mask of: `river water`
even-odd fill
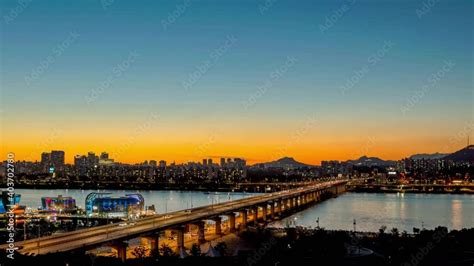
[[[389,230],[395,226],[400,231],[405,230],[411,234],[413,227],[430,229],[440,225],[453,229],[474,228],[474,195],[462,194],[425,194],[395,193],[391,194],[373,193],[345,193],[336,198],[327,200],[280,221],[274,222],[269,226],[278,227],[284,227],[288,225],[309,226],[315,227],[319,217],[319,225],[327,229],[353,230],[355,218],[357,231],[376,232],[382,226],[386,226]],[[83,208],[85,204],[85,197],[92,192],[109,192],[118,196],[133,193],[140,193],[145,199],[145,206],[155,205],[156,211],[160,213],[175,211],[249,197],[255,194],[243,193],[179,191],[96,190],[63,189],[47,190],[23,189],[16,189],[16,193],[21,194],[21,204],[36,209],[41,205],[41,197],[47,196],[54,197],[61,195],[74,197],[78,206]]]
[[[405,230],[409,233],[413,232],[413,227],[431,229],[437,226],[445,226],[450,229],[474,228],[474,195],[462,194],[441,194],[383,193],[346,193],[335,198],[327,200],[275,223],[269,225],[275,227],[297,226],[316,227],[318,218],[320,227],[333,230],[354,230],[354,220],[356,231],[377,232],[382,226],[386,226],[388,231],[396,227],[400,232]]]

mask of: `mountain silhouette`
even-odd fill
[[[381,159],[377,157],[368,157],[364,155],[358,159],[354,160],[348,160],[347,163],[350,164],[358,166],[389,166],[394,165],[397,163],[394,161],[389,161],[391,160],[386,161]]]
[[[441,159],[451,154],[440,153],[436,152],[438,153],[429,154],[425,153],[419,154],[417,154],[410,156],[410,159],[417,160],[425,159],[426,160],[432,160]]]
[[[292,157],[284,157],[277,160],[269,162],[261,163],[260,163],[255,166],[262,166],[265,168],[295,168],[310,167],[314,167],[311,165],[305,164],[297,161]]]
[[[457,162],[474,162],[474,145],[470,145],[466,147],[443,158],[443,159],[447,160],[451,160]]]

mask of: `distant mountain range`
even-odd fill
[[[413,155],[409,158],[414,160],[423,159],[440,159],[451,160],[457,162],[474,162],[474,145],[470,145],[460,150],[450,154],[439,153],[429,154],[419,154]]]
[[[451,154],[438,153],[430,154],[416,154],[409,157],[411,159],[417,160],[424,159],[442,159],[451,160],[457,162],[474,162],[474,145],[469,145],[469,146]],[[284,157],[274,161],[256,164],[254,167],[275,168],[294,168],[313,167],[315,166],[296,161],[293,157]],[[397,161],[389,160],[384,160],[377,157],[371,157],[363,156],[358,159],[345,161],[347,163],[356,166],[395,166]]]
[[[443,158],[443,159],[450,160],[457,162],[474,162],[474,145],[470,145],[466,147]]]
[[[424,153],[422,154],[417,154],[410,156],[410,159],[417,160],[425,159],[426,160],[434,160],[443,158],[451,154],[440,153],[428,154]]]
[[[358,166],[391,166],[396,164],[396,161],[387,160],[387,161],[381,159],[377,157],[371,157],[363,156],[356,160],[348,160],[347,163],[350,164]]]
[[[299,162],[294,159],[295,158],[289,157],[284,157],[275,161],[263,163],[256,164],[255,166],[261,167],[262,166],[265,168],[294,168],[311,167],[315,167],[312,165],[310,165]]]

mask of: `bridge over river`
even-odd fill
[[[347,180],[339,180],[313,184],[289,190],[265,194],[218,204],[147,217],[132,223],[116,223],[45,237],[18,242],[14,244],[22,254],[41,254],[79,250],[86,251],[101,246],[107,245],[117,250],[117,254],[123,261],[127,257],[127,240],[138,238],[145,238],[150,240],[152,248],[158,251],[161,231],[173,231],[176,235],[176,245],[178,250],[184,249],[184,234],[193,226],[197,228],[198,242],[206,242],[205,229],[205,220],[212,220],[215,224],[213,233],[219,235],[223,233],[223,218],[226,218],[227,227],[229,232],[244,229],[248,223],[266,222],[283,217],[321,201],[323,195],[328,193],[335,195],[345,192]],[[0,249],[7,249],[8,245],[1,245]]]

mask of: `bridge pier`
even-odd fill
[[[244,210],[240,211],[240,212],[242,219],[241,228],[244,229],[246,228],[247,224],[247,220],[248,216],[247,218],[248,214],[247,216],[247,210]]]
[[[258,206],[254,206],[256,207],[253,207],[253,211],[254,223],[257,223],[258,221]]]
[[[125,262],[127,257],[127,249],[128,245],[126,242],[120,241],[115,241],[111,246],[117,250],[117,258],[118,258],[123,262]]]
[[[236,227],[235,224],[235,214],[233,213],[229,214],[227,214],[229,221],[229,228],[230,232],[235,232]]]
[[[159,239],[160,235],[159,232],[156,232],[155,234],[148,236],[143,237],[142,239],[145,239],[149,241],[150,243],[151,248],[151,252],[156,252],[156,254],[159,254]]]
[[[222,235],[222,218],[220,217],[217,217],[213,218],[213,219],[215,223],[215,231],[216,235]]]
[[[267,210],[268,212],[267,208],[267,204],[266,204],[262,206],[262,220],[265,221],[267,220]]]
[[[206,241],[205,238],[205,224],[204,222],[200,222],[196,224],[198,228],[198,242],[200,243],[204,243]]]
[[[278,205],[276,207],[278,216],[281,217],[282,211],[283,211],[282,208],[284,204],[281,200],[277,200],[276,204]]]
[[[272,220],[275,219],[275,202],[272,201],[270,205],[270,215]]]
[[[184,226],[177,227],[179,228],[174,229],[177,234],[177,249],[178,251],[182,249],[184,249]]]

